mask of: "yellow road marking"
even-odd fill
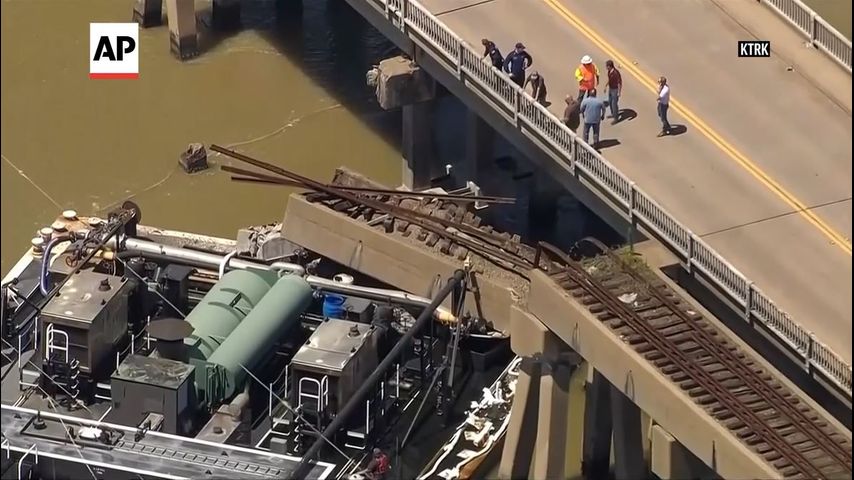
[[[672,97],[670,103],[673,109],[684,117],[694,127],[743,168],[802,216],[835,244],[849,255],[853,254],[851,242],[816,215],[802,202],[786,190],[776,181],[724,139],[708,125],[683,104]],[[629,71],[638,81],[653,93],[658,93],[657,81],[641,70],[565,7],[554,0],[543,0],[547,5],[602,50]]]

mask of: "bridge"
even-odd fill
[[[851,43],[797,0],[763,0],[756,3],[688,0],[672,4],[659,1],[638,2],[563,0],[347,0],[351,5],[476,113],[472,127],[498,132],[619,231],[638,231],[663,243],[679,258],[686,270],[706,283],[749,322],[771,336],[807,369],[851,397],[851,142]],[[577,93],[573,72],[582,54],[592,55],[604,75],[604,61],[611,58],[623,73],[622,121],[616,125],[603,124],[601,153],[592,149],[560,122],[564,95]],[[538,104],[500,72],[483,62],[479,42],[485,36],[495,41],[506,55],[517,41],[523,41],[550,89],[549,107]],[[192,56],[196,46],[193,1],[166,0],[173,50],[181,58]],[[669,77],[673,95],[670,114],[675,134],[657,139],[656,80],[660,74]],[[429,130],[418,121],[425,108],[404,108],[405,156],[417,156],[417,130]],[[738,40],[769,39],[773,47],[771,58],[736,58]],[[159,22],[162,0],[137,0],[133,15],[144,25]],[[239,14],[239,0],[214,0],[214,16]],[[431,159],[409,159],[413,169],[429,173]]]
[[[663,7],[663,2],[586,2],[578,0],[349,0],[351,5],[413,57],[416,62],[487,122],[618,229],[627,222],[668,246],[690,272],[703,278],[751,322],[770,332],[812,372],[817,372],[851,396],[851,143],[851,44],[797,2],[745,2],[685,1]],[[577,93],[573,71],[584,54],[591,55],[604,73],[604,61],[611,58],[622,72],[624,84],[620,105],[631,118],[602,127],[603,151],[595,152],[559,122],[564,95]],[[522,40],[549,88],[551,105],[545,109],[481,59],[480,38],[492,38],[505,52]],[[672,87],[671,120],[680,133],[657,139],[656,77],[666,74]],[[737,40],[768,39],[774,47],[770,59],[737,58]],[[792,28],[782,18],[801,26],[805,15],[812,26]]]
[[[640,233],[661,243],[690,275],[707,285],[751,325],[768,334],[810,374],[833,385],[850,403],[851,391],[851,85],[851,44],[797,0],[727,2],[694,0],[633,2],[558,0],[346,0],[470,110],[474,144],[485,129],[499,134],[618,230]],[[788,475],[738,444],[739,433],[726,432],[673,385],[597,326],[597,318],[582,312],[563,315],[571,303],[564,292],[555,293],[550,279],[535,273],[527,311],[510,306],[510,332],[541,328],[543,340],[551,334],[580,354],[596,372],[664,428],[659,438],[673,437],[724,478],[766,478]],[[563,95],[576,93],[573,71],[582,55],[590,54],[601,69],[608,58],[622,71],[624,84],[621,102],[627,118],[616,125],[603,125],[601,152],[591,148],[560,122]],[[306,236],[295,241],[347,264],[357,250],[362,262],[405,247],[310,209],[295,214],[303,204],[292,198],[286,221],[300,225],[288,232]],[[524,42],[549,87],[551,105],[538,104],[503,74],[482,61],[479,40],[490,37],[506,52],[518,41]],[[660,127],[655,110],[655,77],[666,75],[672,88],[671,121],[676,127],[674,135],[656,137]],[[539,406],[553,409],[565,378],[553,372],[530,374],[530,389],[540,391]],[[400,278],[385,280],[422,295],[415,283],[433,282],[449,262],[430,269],[413,255],[411,268]],[[418,130],[426,129],[419,104],[404,106],[404,156],[417,157]],[[735,54],[738,40],[771,40],[772,57],[740,59]],[[535,345],[513,345],[517,354],[542,355],[549,340]],[[519,459],[529,442],[519,431],[508,452]],[[557,435],[541,411],[537,439]],[[414,175],[426,170],[417,158],[407,158]],[[703,419],[704,428],[685,428],[687,419]],[[504,293],[484,288],[491,301]],[[612,410],[615,419],[626,414],[620,405]],[[685,405],[680,414],[673,414],[674,405]],[[544,472],[553,466],[535,462]],[[587,340],[578,343],[579,330]]]

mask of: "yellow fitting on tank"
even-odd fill
[[[450,312],[444,309],[438,309],[434,312],[434,316],[439,323],[448,324],[452,324],[458,321],[457,317]]]

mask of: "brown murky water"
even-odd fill
[[[146,224],[232,237],[239,226],[270,221],[281,216],[288,189],[231,183],[226,175],[212,171],[188,177],[176,167],[177,154],[190,142],[240,144],[245,151],[315,178],[327,178],[336,166],[346,164],[391,185],[399,179],[399,150],[389,138],[397,138],[396,116],[380,112],[363,82],[366,68],[393,50],[390,44],[341,2],[308,1],[302,14],[276,15],[276,0],[244,1],[243,22],[246,28],[235,35],[209,36],[209,1],[197,0],[204,53],[198,59],[181,64],[168,54],[168,29],[164,26],[141,31],[141,78],[136,81],[91,81],[87,77],[88,22],[128,21],[133,0],[2,0],[2,263],[0,270],[6,271],[26,247],[35,230],[62,208],[101,212],[131,196],[142,206]],[[851,2],[846,0],[808,0],[809,4],[849,37],[851,29]],[[222,157],[214,157],[212,163],[229,161]]]
[[[378,133],[391,119],[372,104],[363,76],[373,61],[387,54],[392,46],[351,11],[307,0],[301,22],[276,23],[274,0],[252,0],[242,16],[249,29],[227,38],[202,38],[206,52],[196,60],[180,64],[168,52],[168,30],[165,26],[141,31],[140,79],[135,81],[89,80],[87,63],[89,22],[129,21],[133,0],[2,0],[2,271],[6,271],[27,247],[36,230],[61,210],[56,204],[87,213],[104,210],[130,196],[141,205],[145,224],[233,237],[240,226],[264,223],[280,218],[289,189],[232,183],[225,174],[211,171],[188,177],[177,166],[177,154],[190,142],[237,144],[248,153],[316,178],[329,178],[334,167],[345,164],[387,183],[399,181],[399,153]],[[204,2],[197,2],[201,22],[209,22]],[[225,157],[213,157],[212,162],[228,162]]]
[[[812,8],[817,14],[829,22],[835,28],[849,39],[851,39],[852,27],[852,4],[851,0],[803,0],[805,4]]]

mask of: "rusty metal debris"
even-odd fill
[[[342,202],[334,208],[344,211],[356,207],[388,215],[389,223],[388,228],[393,228],[393,221],[400,220],[416,225],[429,234],[434,234],[433,246],[441,239],[464,246],[471,251],[497,265],[513,272],[525,278],[532,265],[530,261],[514,253],[506,251],[503,247],[507,242],[504,237],[472,227],[463,223],[455,222],[373,199],[361,197],[351,192],[336,186],[329,186],[274,165],[217,145],[211,145],[211,150],[225,155],[300,184],[302,188],[313,190],[319,194],[340,199]],[[275,178],[270,176],[228,166],[228,171],[244,175],[248,174],[260,178]]]

